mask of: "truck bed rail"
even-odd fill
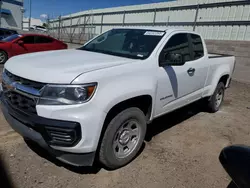
[[[208,57],[209,59],[216,58],[229,57],[233,57],[233,55],[226,54],[212,53],[208,53]]]

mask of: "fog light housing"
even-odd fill
[[[76,128],[54,127],[45,126],[47,141],[49,145],[56,146],[71,147],[77,144],[79,141],[81,137],[81,133],[80,126],[77,126]]]

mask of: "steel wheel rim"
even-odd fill
[[[127,157],[134,151],[138,144],[141,136],[141,129],[139,125],[138,121],[134,120],[128,120],[120,126],[120,127],[116,133],[112,143],[113,147],[113,151],[116,157],[119,158],[125,158]]]
[[[217,109],[219,107],[220,107],[221,104],[223,99],[223,91],[221,88],[216,95],[216,103],[215,101]]]
[[[4,63],[6,58],[5,54],[2,52],[0,52],[0,63]]]

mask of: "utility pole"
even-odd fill
[[[198,3],[196,10],[195,19],[194,20],[193,31],[195,31],[197,23],[198,16],[199,12],[199,5]]]
[[[32,0],[29,0],[29,29],[27,30],[30,30],[31,24],[31,10]]]
[[[21,14],[22,12],[21,19],[21,30],[25,29],[24,28],[24,22],[25,24],[24,19],[24,14],[25,10],[24,7],[21,7]],[[22,0],[23,5],[24,4],[24,0]]]

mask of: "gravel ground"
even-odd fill
[[[218,113],[214,114],[210,114],[203,111],[200,103],[194,104],[155,120],[149,127],[145,146],[135,160],[127,166],[115,171],[108,171],[104,169],[96,167],[90,168],[72,168],[52,159],[45,153],[39,150],[38,154],[32,151],[18,134],[11,130],[5,121],[2,115],[0,115],[0,138],[1,136],[0,149],[4,164],[13,182],[15,188],[30,188],[34,187],[39,188],[51,187],[58,188],[78,188],[87,187],[98,188],[125,187],[140,187],[144,188],[151,187],[158,188],[162,187],[179,188],[189,187],[193,188],[210,188],[215,187],[226,188],[230,182],[230,179],[221,166],[218,160],[218,156],[222,148],[231,144],[246,144],[250,145],[250,130],[249,126],[250,118],[250,85],[233,82],[231,88],[227,90],[224,105]],[[38,148],[32,146],[33,150]]]

